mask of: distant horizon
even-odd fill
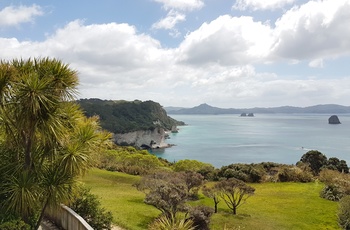
[[[180,108],[193,108],[202,105],[206,104],[212,107],[227,109],[233,109],[231,108],[238,109],[244,109],[261,108],[271,108],[288,107],[305,108],[309,107],[320,106],[335,105],[337,106],[350,107],[350,105],[344,105],[332,103],[326,104],[317,104],[306,106],[298,106],[284,105],[276,106],[266,107],[262,106],[246,107],[225,107],[215,106],[211,104],[205,103],[201,103],[201,104],[189,107],[175,106],[165,106],[161,105],[164,107],[171,108],[171,107]]]
[[[184,107],[186,106],[175,106],[169,105],[171,106],[165,105],[163,105],[157,101],[153,100],[150,100],[160,104],[162,107],[171,108],[193,108],[204,104],[208,105],[212,107],[227,109],[233,109],[231,108],[238,109],[243,109],[262,108],[270,108],[287,107],[291,107],[304,108],[316,106],[334,105],[339,106],[350,107],[350,105],[345,105],[333,103],[321,104],[317,104],[305,106],[298,106],[288,105],[270,106],[266,107],[262,106],[244,107],[222,107],[211,104],[205,102],[192,106]],[[93,99],[105,100],[116,101],[130,101],[130,102],[138,100],[141,101],[147,101],[151,99],[142,100],[138,99],[127,100],[125,99],[105,99],[94,97],[90,97],[92,98],[80,98],[76,100]]]

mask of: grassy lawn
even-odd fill
[[[302,230],[315,229],[340,229],[337,224],[337,203],[325,200],[319,197],[319,193],[323,186],[321,183],[265,183],[261,184],[251,184],[256,189],[255,195],[249,198],[246,204],[242,205],[237,211],[236,217],[230,213],[223,201],[219,202],[219,213],[212,216],[211,229],[216,230],[223,230],[225,226],[227,230],[249,229],[260,230],[268,230],[272,229],[285,230],[298,229]],[[89,188],[90,186],[92,192],[100,197],[103,206],[107,209],[113,212],[115,223],[129,230],[142,230],[147,229],[147,224],[160,213],[153,207],[143,203],[144,194],[136,190],[132,185],[139,177],[118,173],[95,169],[83,178],[83,180]],[[209,199],[201,196],[200,200],[191,203],[195,205],[202,204],[209,206],[213,206],[213,202]]]
[[[323,186],[321,183],[264,183],[260,184],[251,184],[256,190],[255,195],[249,198],[246,203],[237,209],[237,216],[232,216],[223,200],[219,204],[219,214],[212,217],[212,223],[211,230],[222,229],[224,225],[228,229],[253,229],[266,230],[275,229],[284,230],[298,229],[302,230],[321,229],[339,229],[336,216],[338,205],[337,203],[326,200],[319,197],[319,193]],[[203,198],[194,203],[201,203],[209,206],[213,206],[213,201],[208,202],[207,198]]]
[[[87,187],[91,188],[91,192],[97,195],[101,198],[101,205],[113,213],[114,221],[117,225],[129,230],[146,230],[148,223],[161,213],[152,206],[144,204],[143,200],[145,196],[144,193],[140,192],[134,187],[132,185],[139,180],[139,177],[116,172],[112,172],[96,169],[94,169],[81,180],[86,184]]]

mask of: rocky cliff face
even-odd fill
[[[153,130],[143,130],[137,131],[121,134],[114,134],[114,141],[116,144],[123,145],[130,145],[134,146],[139,147],[139,148],[149,146],[147,147],[156,148],[164,148],[169,146],[169,144],[165,143],[165,136],[166,134],[164,129],[162,128],[156,128]]]

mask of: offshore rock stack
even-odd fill
[[[333,115],[328,119],[328,123],[331,124],[341,124],[340,120],[339,120],[338,116],[334,115]]]

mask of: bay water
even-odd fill
[[[153,154],[171,161],[176,161],[184,159],[191,159],[209,163],[218,168],[222,166],[234,163],[249,163],[272,162],[288,164],[296,164],[300,159],[303,154],[310,150],[317,150],[325,154],[328,158],[335,157],[346,161],[350,166],[350,114],[344,114],[338,115],[341,124],[335,125],[328,124],[328,118],[333,114],[257,114],[253,117],[242,117],[236,114],[232,115],[170,115],[173,119],[183,121],[188,125],[179,127],[179,133],[171,133],[167,143],[175,145],[158,152],[154,150]]]

